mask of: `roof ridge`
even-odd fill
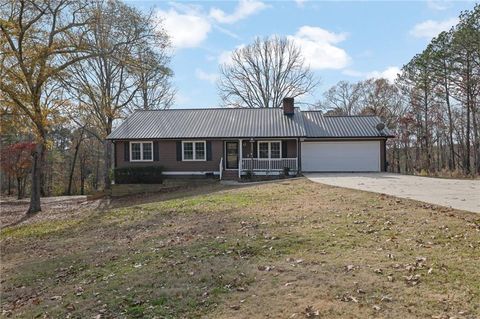
[[[211,108],[183,108],[163,109],[152,109],[148,110],[142,109],[135,109],[134,112],[150,112],[171,111],[187,111],[206,110],[275,110],[279,110],[283,109],[281,107],[277,108],[240,108],[242,107],[237,108],[217,107],[213,107]],[[299,107],[294,108],[301,111]]]
[[[329,115],[321,114],[322,116],[327,117],[378,117],[378,115],[343,115]],[[318,113],[323,112],[320,110],[309,110],[305,111],[302,111],[302,113]]]

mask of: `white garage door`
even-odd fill
[[[301,156],[302,170],[306,172],[367,172],[380,171],[380,141],[353,141],[351,142],[302,142],[301,147]]]

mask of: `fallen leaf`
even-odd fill
[[[309,318],[318,317],[320,316],[319,312],[320,311],[315,309],[311,306],[307,306],[304,312],[306,317]]]
[[[72,304],[70,303],[66,305],[65,308],[69,311],[73,311],[75,310],[75,306]]]
[[[383,302],[391,302],[392,300],[393,299],[389,296],[386,295],[382,297],[381,300]]]

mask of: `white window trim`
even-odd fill
[[[154,156],[153,142],[151,141],[130,141],[129,144],[130,161],[133,162],[153,162]],[[149,144],[151,145],[152,157],[151,159],[143,159],[143,144]],[[132,143],[140,144],[140,158],[142,159],[133,159],[132,154]]]
[[[283,158],[282,155],[282,141],[278,141],[274,140],[275,141],[257,141],[257,159],[266,159],[264,160],[271,159],[279,159]],[[279,143],[280,145],[280,157],[278,158],[272,158],[271,155],[271,143]],[[261,158],[260,155],[260,143],[268,143],[268,158]]]
[[[207,160],[207,156],[206,141],[198,140],[194,141],[196,140],[190,141],[192,140],[185,140],[187,141],[182,141],[182,161],[205,161]],[[191,159],[185,159],[184,156],[184,144],[187,143],[192,143],[193,158]],[[204,158],[202,159],[197,159],[196,156],[196,143],[203,143],[204,145]]]

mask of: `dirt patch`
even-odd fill
[[[26,215],[29,205],[29,200],[27,199],[18,200],[6,197],[1,198],[0,203],[1,208],[0,219],[0,227],[2,228],[14,226],[22,224],[34,223],[47,220],[70,219],[85,211],[90,211],[99,207],[101,201],[87,201],[86,196],[61,196],[59,197],[50,197],[41,199],[42,211],[43,212],[29,216]]]

